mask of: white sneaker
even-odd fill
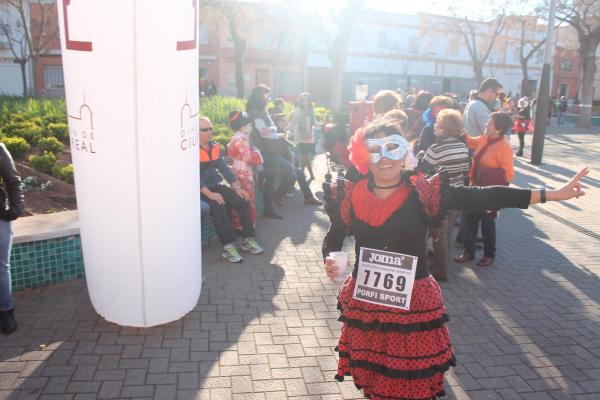
[[[232,263],[241,263],[243,260],[238,251],[236,247],[232,244],[229,244],[225,245],[222,253],[222,257]]]

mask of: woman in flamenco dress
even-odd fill
[[[345,376],[352,376],[355,385],[371,400],[383,400],[436,399],[444,396],[444,374],[456,361],[446,324],[448,320],[440,287],[428,270],[426,238],[428,229],[439,224],[443,219],[447,210],[496,210],[509,207],[526,208],[531,204],[565,200],[584,195],[579,180],[589,172],[586,167],[558,190],[528,190],[502,186],[476,187],[452,186],[447,183],[447,174],[442,170],[432,176],[405,170],[405,160],[409,145],[393,125],[384,121],[375,121],[365,129],[358,131],[353,137],[349,147],[351,159],[358,171],[368,176],[355,182],[338,180],[336,184],[325,187],[326,209],[332,223],[322,245],[326,273],[333,280],[339,279],[340,269],[331,253],[341,250],[346,236],[354,235],[357,261],[362,247],[418,257],[409,310],[373,303],[353,298],[359,264],[356,260],[352,273],[344,281],[338,300],[338,306],[343,324],[338,346],[339,360],[336,379],[342,382]]]

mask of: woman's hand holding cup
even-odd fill
[[[335,282],[339,282],[345,279],[347,270],[348,256],[346,252],[331,252],[325,260],[325,268],[327,275],[331,280]]]

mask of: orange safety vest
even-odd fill
[[[199,146],[200,148],[199,153],[200,159],[200,163],[203,163],[218,160],[220,157],[220,144],[218,143],[212,143],[212,145],[210,148],[210,153],[205,149],[201,146]]]

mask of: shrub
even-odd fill
[[[8,137],[0,139],[6,146],[8,150],[14,159],[18,160],[22,160],[31,147],[28,142],[24,139],[20,137]]]
[[[66,125],[68,121],[66,115],[62,115],[55,114],[51,115],[47,115],[42,118],[44,126],[48,126],[47,127],[51,124],[64,124]]]
[[[64,150],[65,145],[56,138],[54,137],[42,137],[37,141],[37,145],[40,150],[44,152],[50,152],[55,154]]]
[[[328,123],[333,122],[333,113],[328,109],[324,107],[320,106],[316,106],[314,109],[315,113],[315,117],[317,121],[324,123]]]
[[[74,175],[72,163],[64,167],[58,164],[53,167],[52,172],[52,176],[53,176],[68,183],[73,184],[74,182]]]
[[[74,165],[70,164],[62,168],[61,175],[61,179],[66,182],[72,184],[74,183],[74,175],[73,166]]]
[[[226,151],[226,147],[230,139],[234,134],[228,126],[224,124],[216,123],[218,124],[213,124],[213,138],[212,140],[222,145],[222,150]]]
[[[63,141],[67,140],[69,135],[68,126],[66,123],[59,122],[57,123],[49,123],[47,126],[47,134],[48,136],[52,136],[62,141]]]
[[[39,137],[41,137],[43,133],[43,130],[40,126],[28,121],[23,122],[10,122],[5,125],[2,129],[4,135],[11,137],[20,137],[26,140],[31,145],[35,145]]]
[[[37,177],[35,176],[28,176],[23,180],[23,184],[22,187],[24,192],[28,192],[34,188],[39,186],[39,182]]]
[[[238,110],[245,110],[246,100],[230,97],[211,96],[209,97],[202,98],[200,102],[200,116],[207,117],[211,120],[213,124],[225,124],[228,128],[229,124],[228,117],[230,112]]]
[[[56,164],[56,159],[55,155],[51,153],[46,151],[41,155],[33,155],[29,157],[29,161],[32,167],[36,170],[40,172],[48,174],[52,174],[53,168]]]
[[[28,119],[27,115],[26,115],[23,113],[17,113],[15,114],[11,114],[13,115],[9,116],[9,120],[13,122],[26,122]]]

